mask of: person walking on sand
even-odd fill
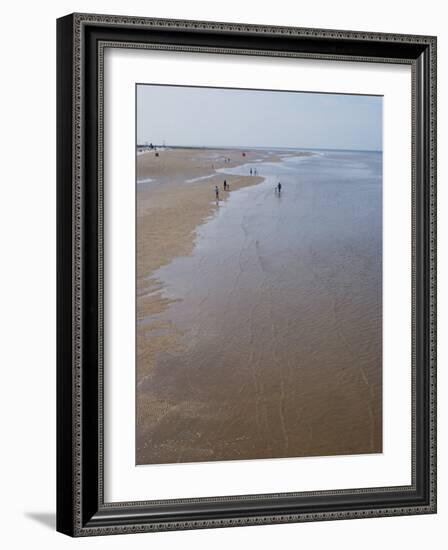
[[[226,192],[227,187],[227,183],[225,179],[223,185],[224,192],[225,190]]]
[[[250,175],[252,175],[252,167],[250,170]]]
[[[215,194],[216,200],[218,203],[219,199],[219,189],[217,185],[215,187]]]
[[[280,182],[279,182],[277,186],[278,193],[280,196],[281,192],[282,186]]]

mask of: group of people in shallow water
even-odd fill
[[[215,195],[217,203],[220,200],[219,195],[219,189],[217,185],[215,185]],[[230,191],[230,187],[226,180],[224,180],[223,185],[223,190],[226,191]]]
[[[279,195],[281,194],[281,192],[282,186],[280,182],[275,186],[275,193]],[[258,172],[256,168],[250,168],[250,170],[249,172],[251,176],[254,175],[258,175]]]
[[[281,194],[282,186],[281,182],[278,182],[274,189],[275,193],[279,195]],[[215,196],[217,204],[220,199],[219,194],[219,188],[216,184],[215,187]],[[230,187],[226,180],[224,180],[223,185],[223,190],[226,191],[230,191]]]

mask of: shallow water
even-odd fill
[[[317,151],[310,157],[286,158],[279,163],[254,163],[221,172],[247,175],[252,167],[266,180],[260,184],[233,192],[214,215],[198,228],[195,247],[191,256],[178,258],[152,275],[162,283],[164,295],[174,300],[165,311],[142,322],[162,321],[163,331],[179,334],[181,346],[159,354],[151,375],[138,383],[137,392],[155,404],[150,420],[139,415],[137,434],[137,463],[156,463],[365,453],[382,451],[381,385],[382,157],[380,153]],[[281,195],[273,191],[279,180],[282,184]]]

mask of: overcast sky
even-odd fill
[[[382,97],[296,92],[272,92],[268,91],[149,85],[137,85],[137,144],[149,143],[170,145],[193,146],[290,147],[366,150],[382,150]]]

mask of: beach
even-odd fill
[[[238,164],[236,160],[230,163],[224,163],[221,157],[230,158],[241,157],[241,152],[215,152],[197,149],[173,149],[160,152],[157,158],[153,152],[144,153],[138,157],[137,178],[137,285],[140,295],[147,293],[153,284],[146,278],[149,274],[179,255],[186,255],[192,250],[195,228],[215,210],[214,191],[215,184],[219,186],[222,200],[228,195],[222,189],[224,177],[215,171],[224,166],[233,167]],[[255,176],[228,176],[228,182],[232,191],[244,186],[257,184],[263,179]],[[247,158],[255,158],[254,153],[246,153]]]
[[[196,228],[217,209],[214,190],[216,184],[220,190],[220,200],[225,201],[231,193],[243,187],[255,185],[262,181],[263,177],[252,175],[223,175],[216,171],[224,168],[230,169],[248,162],[267,160],[278,163],[281,154],[287,156],[292,153],[285,152],[245,151],[243,158],[241,150],[181,149],[177,148],[160,151],[149,151],[137,156],[137,321],[164,310],[170,302],[163,294],[159,281],[151,275],[158,269],[177,257],[190,254],[193,248]],[[154,354],[174,339],[173,335],[155,336],[147,338],[148,326],[138,327],[137,363],[138,367],[137,380],[141,380],[152,369],[154,362]],[[225,178],[231,190],[224,192],[223,186]],[[151,327],[159,328],[157,323]]]
[[[361,153],[259,150],[214,149],[175,148],[142,153],[137,156],[137,359],[136,387],[137,421],[136,463],[141,464],[373,453],[382,451],[381,350],[381,158]],[[282,194],[273,191],[278,181],[282,181]],[[215,202],[214,187],[219,186],[220,202]],[[231,190],[223,191],[224,178]]]

